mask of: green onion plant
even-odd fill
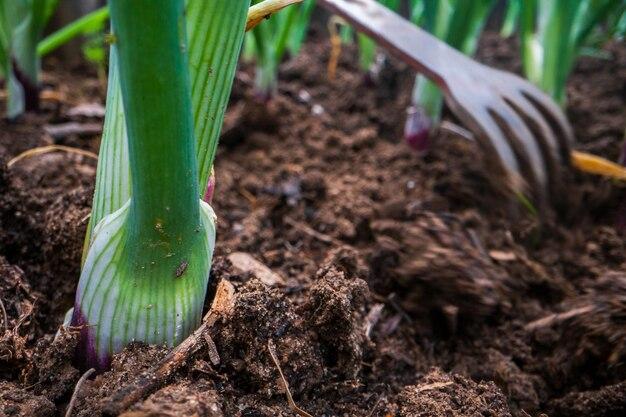
[[[622,0],[523,0],[521,4],[519,32],[522,50],[523,69],[527,78],[548,93],[563,106],[566,100],[565,85],[576,59],[597,28],[611,16],[622,16],[626,7],[626,3]]]
[[[312,12],[315,5],[315,0],[305,0],[301,3],[291,6],[282,13],[276,14],[263,24],[259,25],[246,35],[244,53],[244,60],[254,60],[256,64],[255,87],[255,95],[262,103],[269,100],[276,94],[278,79],[278,67],[288,52],[292,57],[298,54],[306,37]],[[257,0],[252,3],[258,3],[261,1]]]
[[[623,41],[626,36],[626,7],[625,7],[617,13],[610,17],[609,24],[610,33],[610,37],[619,41]]]
[[[380,71],[380,62],[377,63],[377,57],[382,57],[382,55],[378,55],[376,42],[365,34],[361,33],[357,33],[356,36],[359,54],[359,68],[366,74],[368,82],[375,82]],[[392,10],[398,12],[401,4],[400,0],[378,0],[379,3]],[[350,35],[344,34],[343,38]]]
[[[103,30],[105,22],[109,19],[109,8],[105,6],[89,13],[68,24],[60,29],[52,33],[39,42],[37,46],[37,52],[39,56],[45,56],[78,36],[89,34]]]
[[[39,85],[40,59],[80,35],[88,35],[102,32],[109,15],[108,7],[103,7],[84,16],[56,31],[42,39],[43,29],[56,8],[58,0],[0,0],[0,77],[4,78],[8,93],[7,116],[14,119],[25,111],[37,110],[39,106]]]
[[[410,0],[412,22],[424,28],[453,47],[468,55],[474,55],[481,34],[487,18],[495,2],[494,0]],[[417,75],[413,89],[411,105],[407,111],[407,118],[404,131],[406,141],[410,146],[419,151],[424,151],[428,149],[431,130],[440,122],[443,105],[443,95],[439,88],[431,81],[421,75]]]
[[[39,44],[37,50],[39,56],[44,57],[75,38],[79,36],[83,36],[82,49],[83,55],[87,61],[95,65],[98,71],[99,79],[105,79],[106,73],[106,55],[105,48],[106,38],[105,31],[108,24],[109,14],[109,8],[105,6],[86,14],[45,37]]]
[[[514,34],[517,28],[519,17],[521,10],[522,0],[507,0],[505,13],[500,33],[502,37],[508,38]]]
[[[39,85],[40,59],[37,53],[37,47],[46,24],[56,8],[57,0],[0,0],[0,76],[4,78],[8,96],[6,113],[9,118],[14,118],[26,111],[38,110],[39,105]]]
[[[179,343],[200,324],[215,239],[215,216],[210,206],[201,199],[209,183],[211,168],[243,38],[249,0],[186,0],[110,0],[112,34],[105,124],[98,166],[92,214],[86,237],[83,265],[70,324],[82,328],[77,356],[82,365],[102,369],[108,366],[111,356],[132,341],[173,346]]]

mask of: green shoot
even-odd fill
[[[440,39],[444,40],[451,46],[468,55],[473,55],[475,51],[487,17],[494,4],[494,0],[474,0],[470,2],[463,0],[417,0],[412,3],[412,20]],[[426,151],[429,146],[429,138],[431,129],[439,123],[443,106],[443,95],[439,88],[431,81],[421,75],[417,75],[412,96],[412,104],[408,111],[407,120],[405,126],[405,138],[412,147],[419,151]]]
[[[623,13],[625,5],[622,0],[582,0],[578,1],[562,0],[526,0],[522,2],[520,20],[520,38],[522,46],[523,69],[527,78],[548,93],[558,102],[564,105],[566,100],[566,94],[565,85],[576,59],[596,28],[611,15]]]
[[[0,63],[1,73],[5,79],[8,93],[7,114],[8,118],[14,118],[26,111],[33,111],[39,109],[39,83],[40,61],[37,51],[37,45],[43,33],[44,28],[56,6],[57,0],[0,0]]]
[[[521,6],[522,0],[507,0],[507,5],[502,27],[500,32],[501,36],[507,38],[513,35],[517,27],[521,10]]]
[[[272,16],[268,21],[255,27],[246,37],[246,45],[244,49],[244,60],[256,60],[255,94],[261,102],[269,101],[276,93],[278,81],[278,67],[287,52],[293,55],[298,53],[305,38],[314,4],[314,0],[308,0],[300,4],[291,6],[283,12]],[[257,0],[256,3],[261,3]]]
[[[306,38],[308,32],[311,16],[315,6],[315,0],[304,0],[301,6],[301,9],[296,18],[297,19],[294,25],[291,35],[288,40],[288,48],[291,56],[297,56],[300,52],[302,46]]]
[[[172,346],[180,342],[199,324],[205,295],[215,237],[214,214],[209,205],[200,200],[207,186],[224,113],[233,80],[244,31],[249,2],[188,0],[183,14],[182,0],[110,0],[111,16],[115,42],[111,49],[109,86],[104,131],[99,160],[93,210],[87,235],[84,262],[71,321],[73,325],[82,326],[78,355],[83,365],[106,368],[112,355],[133,340]]]
[[[377,49],[375,41],[361,33],[357,33],[357,41],[359,52],[359,65],[362,71],[370,76],[374,79],[377,78],[377,71],[375,67],[375,63],[377,55]],[[400,0],[378,0],[382,5],[394,11],[398,11],[400,6]]]
[[[102,30],[109,17],[109,11],[108,7],[103,7],[81,17],[48,36],[39,43],[37,47],[37,52],[40,58],[52,52],[59,47],[65,44],[76,37],[82,35],[90,34]]]

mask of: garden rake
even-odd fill
[[[448,106],[458,119],[471,130],[496,174],[495,178],[502,177],[513,192],[532,195],[539,203],[546,202],[550,195],[553,200],[563,192],[559,190],[564,168],[570,164],[570,151],[574,138],[573,131],[562,109],[543,91],[517,75],[488,67],[475,61],[373,0],[319,0],[320,4],[344,19],[358,30],[372,37],[381,45],[437,84],[443,92]]]

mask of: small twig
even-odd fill
[[[70,401],[67,409],[64,417],[71,417],[74,406],[81,388],[85,381],[95,372],[95,368],[91,368],[84,373],[79,380],[76,385]]]
[[[20,154],[13,158],[7,163],[7,167],[10,168],[15,164],[23,159],[43,154],[59,151],[76,154],[87,157],[97,160],[99,158],[95,153],[85,150],[62,145],[49,145],[47,146],[39,147],[30,149]]]
[[[485,259],[491,262],[491,260],[481,240],[476,231],[472,228],[467,228],[466,231],[469,237],[474,246],[480,253],[483,257]]]
[[[255,196],[243,187],[239,187],[238,190],[243,197],[249,202],[252,207],[255,207],[257,204],[257,200]]]
[[[134,383],[124,387],[113,394],[109,398],[103,409],[104,415],[117,416],[137,402],[142,400],[168,381],[173,374],[185,363],[190,356],[200,349],[203,340],[202,333],[207,330],[206,321],[197,330],[174,349],[162,360],[158,364],[143,375]]]
[[[446,120],[445,120],[440,123],[439,129],[445,131],[455,134],[465,139],[474,142],[475,138],[472,132],[456,124]]]
[[[27,303],[27,307],[25,312],[22,312],[20,316],[17,321],[16,325],[13,327],[12,331],[16,334],[23,323],[30,317],[34,310],[35,303],[37,302],[37,298],[33,299],[32,303]]]
[[[290,390],[289,385],[284,375],[277,357],[275,352],[275,348],[272,339],[268,339],[268,350],[273,361],[276,366],[284,386],[289,406],[294,412],[303,417],[313,417],[312,415],[298,407],[294,401]]]
[[[91,216],[92,212],[90,211],[89,213],[82,218],[80,219],[79,224],[80,225],[84,224]]]
[[[5,327],[5,334],[8,330],[9,332],[8,316],[4,305],[2,300],[0,297],[0,309],[2,310],[4,327]]]
[[[347,25],[345,21],[341,17],[334,15],[329,20],[327,25],[330,36],[330,40],[331,48],[329,60],[327,66],[327,72],[329,81],[334,81],[336,76],[336,71],[338,66],[339,58],[341,54],[341,38],[337,29],[337,26],[342,25]]]
[[[212,338],[208,333],[204,333],[204,338],[208,348],[208,352],[209,358],[212,364],[215,366],[219,365],[220,361],[221,361],[220,358],[219,353],[215,344],[215,343]]]
[[[529,323],[525,326],[525,330],[532,331],[536,330],[536,329],[550,326],[555,323],[564,321],[580,315],[588,313],[592,311],[594,307],[593,305],[587,305],[582,307],[576,308],[562,313],[552,314],[542,318]]]
[[[211,308],[204,318],[201,326],[197,329],[180,344],[172,350],[169,354],[153,367],[142,375],[136,382],[126,386],[109,396],[103,408],[104,415],[117,416],[137,402],[143,399],[167,382],[178,369],[185,364],[190,357],[200,349],[206,340],[203,336],[217,321],[219,317],[229,312],[234,302],[234,289],[231,283],[226,280],[220,280]]]
[[[368,417],[372,417],[377,409],[379,405],[382,398],[382,395],[379,395],[376,402],[368,415]]]
[[[338,241],[332,237],[322,233],[318,232],[310,227],[304,224],[298,222],[288,216],[284,216],[284,222],[299,230],[312,237],[325,243],[343,245],[343,243]]]
[[[420,387],[417,388],[417,392],[419,392],[430,391],[430,390],[443,388],[449,386],[453,384],[453,382],[435,382],[435,383],[424,385]]]

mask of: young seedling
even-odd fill
[[[357,41],[359,53],[359,64],[361,71],[366,74],[366,81],[369,83],[375,83],[379,77],[382,66],[382,61],[385,56],[378,53],[376,43],[373,39],[362,33],[357,33]],[[400,6],[400,0],[378,0],[382,5],[394,11],[398,11]]]
[[[412,10],[412,21],[427,30],[440,39],[467,55],[473,55],[475,51],[487,17],[494,3],[494,0],[474,0],[470,2],[463,0],[413,0],[411,4]],[[411,105],[407,111],[407,117],[404,131],[405,139],[410,146],[420,152],[429,150],[432,130],[437,127],[440,121],[443,104],[443,94],[437,85],[422,75],[417,75],[413,89]]]
[[[566,82],[573,68],[574,62],[598,25],[610,16],[621,16],[626,8],[626,4],[620,0],[581,0],[577,1],[563,0],[525,0],[521,2],[520,25],[520,38],[522,49],[522,58],[524,72],[527,78],[553,97],[559,104],[564,105],[566,100]]]
[[[291,6],[284,12],[271,17],[267,22],[254,28],[246,37],[246,46],[244,52],[244,59],[256,61],[255,90],[255,95],[259,101],[263,103],[269,101],[276,94],[278,79],[278,67],[288,51],[292,56],[297,55],[305,38],[311,14],[315,4],[315,0],[305,0],[302,4]],[[303,0],[285,0],[285,3],[298,3]],[[263,3],[257,2],[256,8]]]
[[[81,327],[81,337],[77,355],[82,365],[102,370],[108,366],[111,355],[133,340],[173,346],[179,343],[198,326],[204,302],[215,238],[215,216],[209,205],[199,198],[205,194],[225,109],[243,36],[249,2],[239,2],[188,0],[185,7],[182,0],[110,0],[110,11],[115,42],[111,49],[109,86],[104,136],[101,147],[92,215],[86,240],[84,262],[70,324]]]
[[[8,99],[6,113],[8,118],[14,118],[26,111],[33,111],[39,109],[39,83],[40,59],[37,53],[37,47],[42,35],[45,26],[56,7],[57,0],[0,0],[0,77],[5,78],[5,85],[8,92]]]
[[[507,0],[505,16],[504,17],[501,30],[500,32],[501,36],[507,38],[513,35],[516,31],[520,13],[522,0]]]
[[[209,200],[214,188],[213,164],[219,135],[235,72],[249,9],[249,1],[221,1],[186,0],[183,11],[182,0],[110,0],[114,44],[111,48],[109,84],[104,132],[100,152],[93,206],[85,242],[84,263],[73,309],[67,322],[82,329],[77,355],[82,366],[106,369],[112,355],[132,341],[175,346],[197,327],[203,307],[215,238],[215,217],[211,208],[201,197]],[[264,4],[269,15],[286,5],[280,0],[267,0]]]

